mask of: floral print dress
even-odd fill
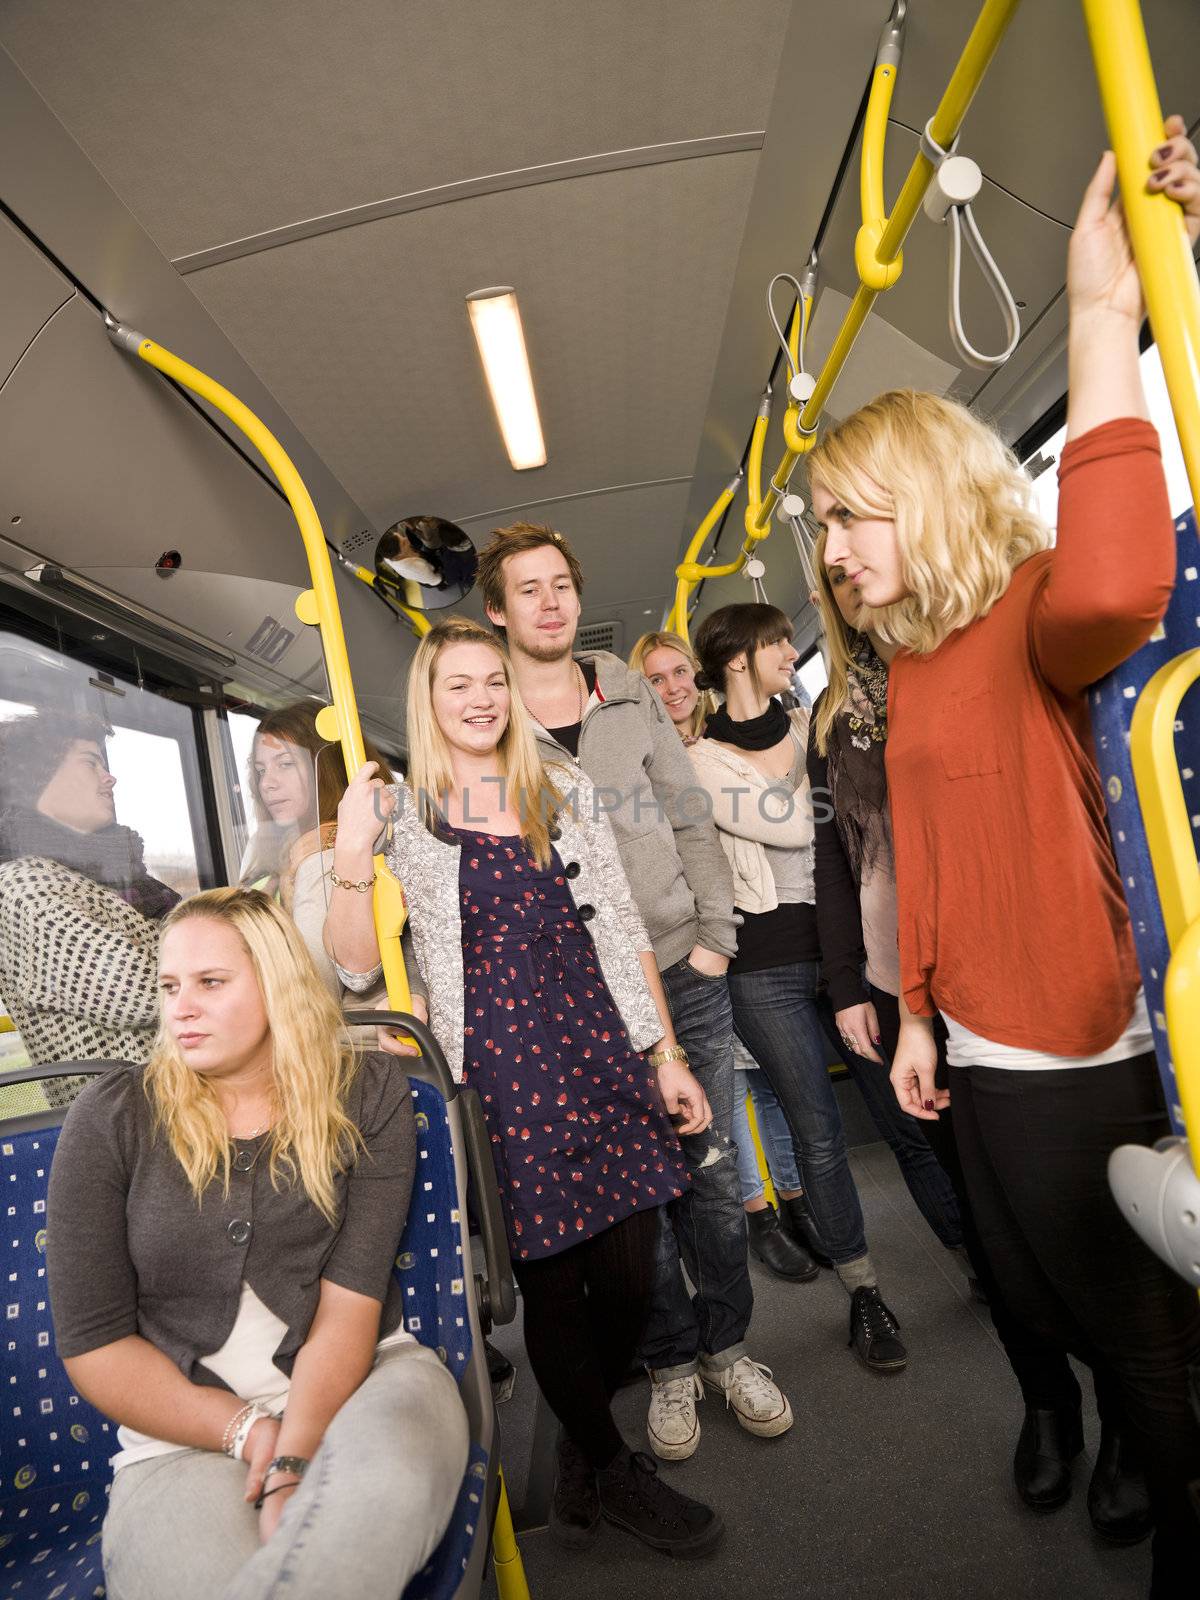
[[[552,1255],[602,1232],[631,1213],[662,1205],[683,1194],[688,1181],[679,1142],[664,1109],[653,1069],[632,1047],[601,970],[594,943],[571,898],[561,860],[554,852],[548,869],[539,868],[520,839],[455,829],[461,847],[460,882],[465,992],[464,1079],[480,1094],[491,1142],[512,1256],[522,1261]]]

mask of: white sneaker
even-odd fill
[[[663,1460],[680,1460],[690,1457],[696,1450],[700,1435],[700,1427],[696,1413],[696,1402],[703,1399],[704,1389],[698,1373],[659,1382],[652,1379],[652,1389],[647,1421],[648,1438],[655,1454]]]
[[[748,1357],[742,1357],[731,1365],[717,1369],[701,1364],[703,1383],[725,1394],[727,1408],[732,1408],[741,1426],[751,1433],[761,1437],[775,1437],[787,1431],[793,1425],[793,1414],[788,1400],[773,1381],[770,1369]]]

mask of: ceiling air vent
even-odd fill
[[[345,554],[350,555],[357,554],[369,548],[372,550],[378,541],[378,536],[371,527],[358,532],[350,534],[341,541],[340,547]]]
[[[590,623],[579,628],[576,636],[574,648],[576,654],[584,654],[604,651],[620,655],[623,633],[623,627],[620,621]]]

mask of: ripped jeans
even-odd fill
[[[684,960],[663,971],[662,978],[678,1039],[688,1052],[690,1067],[708,1096],[714,1119],[707,1132],[680,1138],[692,1183],[687,1194],[661,1210],[656,1275],[650,1313],[639,1353],[657,1381],[696,1373],[702,1352],[707,1365],[725,1367],[747,1354],[744,1342],[753,1307],[744,1217],[732,1127],[734,1080],[732,1012],[726,978],[701,975]],[[689,1297],[681,1269],[681,1258],[696,1292]]]

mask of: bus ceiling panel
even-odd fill
[[[904,247],[904,268],[901,277],[879,300],[831,397],[828,414],[840,418],[879,391],[898,386],[931,387],[968,402],[983,383],[983,373],[962,367],[950,336],[948,283],[949,241],[946,227],[933,224],[923,213],[918,215]],[[979,226],[1018,303],[1023,331],[1029,329],[1058,294],[1064,282],[1069,231],[986,180],[973,207]],[[861,222],[857,184],[846,186],[832,216],[822,253],[822,277],[826,288],[817,301],[810,366],[817,371],[840,324],[840,315],[859,284],[854,265],[854,240]],[[969,257],[962,271],[963,323],[979,348],[996,348],[1004,343],[1003,319],[988,285]],[[918,151],[919,141],[907,128],[889,125],[885,159],[885,194],[895,198]],[[888,331],[897,329],[913,354],[911,365]],[[830,288],[838,292],[831,307],[824,304]]]
[[[49,319],[72,297],[74,288],[10,221],[0,215],[0,282],[5,287],[0,299],[0,388]]]
[[[483,10],[469,5],[402,6],[391,0],[344,0],[332,14],[326,0],[257,0],[252,6],[164,5],[148,0],[6,0],[0,40],[167,255],[176,257],[303,219],[450,182],[572,158],[764,127],[791,0],[750,0],[698,9],[686,0],[622,0],[596,7],[535,0]]]
[[[180,552],[185,568],[304,583],[308,572],[290,508],[159,376],[114,349],[94,308],[78,296],[49,323],[0,392],[0,456],[6,464],[0,491],[4,523],[19,516],[19,541],[49,559],[71,566],[118,565],[151,568],[167,549]]]
[[[977,161],[987,177],[1062,224],[1072,225],[1086,181],[1107,141],[1080,0],[1033,0],[1020,6],[967,116],[959,151]],[[910,0],[903,61],[891,110],[892,118],[920,132],[935,108],[979,10],[979,0]],[[1180,111],[1190,123],[1200,114],[1200,6],[1193,0],[1142,0],[1142,9],[1164,112]]]
[[[365,526],[366,518],[220,328],[4,49],[0,49],[0,194],[13,217],[45,254],[98,306],[199,366],[235,392],[276,434],[305,478],[327,531],[335,539]],[[76,90],[83,97],[98,68],[87,38],[73,37],[66,9],[38,8],[65,56],[77,45],[86,61]],[[125,104],[135,108],[147,81],[136,40],[111,86]],[[215,412],[200,407],[237,448],[267,470],[242,435]],[[16,16],[17,7],[6,7],[0,19],[0,43]],[[107,7],[89,9],[88,27],[107,16]],[[130,61],[139,62],[136,91],[130,89]],[[110,349],[109,362],[129,361]],[[185,136],[188,119],[176,108]]]
[[[306,436],[379,527],[410,512],[437,513],[462,523],[497,506],[575,493],[593,486],[685,477],[690,473],[758,155],[743,152],[665,166],[632,169],[479,197],[471,202],[388,218],[193,273],[188,282],[296,420]],[[515,475],[502,446],[464,308],[464,294],[490,281],[516,284],[550,461],[543,469]],[[662,559],[674,556],[675,528]]]

